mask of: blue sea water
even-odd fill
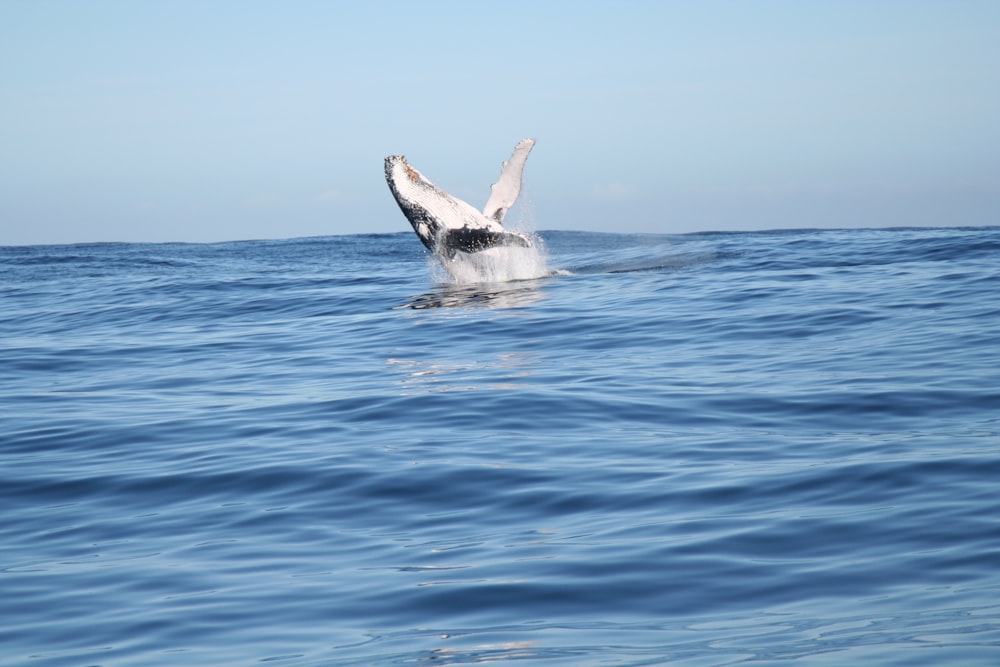
[[[447,283],[411,233],[210,244],[106,244],[0,247],[0,665],[391,665],[502,662],[554,665],[1000,665],[1000,227],[661,235],[542,232],[550,276],[472,285]]]

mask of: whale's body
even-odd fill
[[[517,144],[511,157],[503,163],[499,180],[491,187],[491,194],[483,210],[479,211],[466,202],[442,191],[408,163],[403,155],[385,157],[385,175],[388,186],[403,213],[424,245],[440,259],[453,259],[457,253],[475,253],[499,246],[532,247],[529,236],[505,229],[502,224],[504,217],[519,195],[524,164],[534,144],[534,139],[525,139]]]

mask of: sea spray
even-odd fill
[[[431,265],[440,281],[456,284],[491,283],[540,278],[550,274],[547,264],[547,255],[542,239],[533,234],[531,247],[511,246],[498,246],[473,253],[455,252],[453,256],[440,258],[440,265],[436,260]],[[443,267],[445,276],[438,268]]]

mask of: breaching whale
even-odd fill
[[[482,213],[466,202],[442,191],[408,163],[403,155],[385,157],[385,175],[388,186],[403,213],[424,245],[441,259],[453,259],[458,252],[474,253],[498,246],[532,247],[529,236],[503,228],[502,223],[507,212],[515,202],[520,192],[523,168],[534,143],[533,139],[527,138],[518,143],[509,159],[503,162],[499,179],[491,187],[491,194]]]

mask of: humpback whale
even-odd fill
[[[510,158],[502,164],[500,177],[491,187],[491,194],[481,212],[466,202],[442,191],[408,163],[403,155],[386,156],[384,165],[387,184],[401,210],[424,245],[440,259],[454,259],[457,252],[474,253],[498,246],[532,247],[531,239],[523,234],[505,229],[501,224],[507,212],[515,202],[520,192],[523,168],[535,141],[527,137],[517,144]]]

